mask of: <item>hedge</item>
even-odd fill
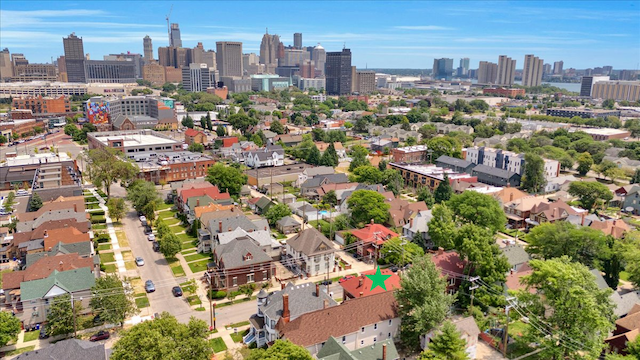
[[[225,291],[209,291],[209,297],[212,299],[222,299],[226,297],[227,296],[227,292]]]

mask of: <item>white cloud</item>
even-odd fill
[[[393,28],[397,29],[410,30],[428,31],[439,30],[454,30],[454,28],[439,26],[431,25],[427,25],[421,26],[423,25],[420,25],[416,26],[394,26]]]

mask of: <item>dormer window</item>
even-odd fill
[[[246,253],[243,257],[243,261],[247,261],[252,260],[253,257],[251,253]]]

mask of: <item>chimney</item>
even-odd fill
[[[232,230],[232,228],[230,227],[228,227],[228,232],[231,232]]]
[[[374,223],[374,219],[371,219],[370,222],[371,225],[375,224]]]
[[[281,282],[281,290],[284,290],[285,288],[285,283],[283,282]]]
[[[363,285],[363,279],[362,277],[360,278],[359,279],[358,287],[362,287]]]
[[[64,265],[63,261],[60,261],[59,264],[60,271],[63,271],[63,265]]]
[[[413,228],[413,218],[410,218],[410,228]]]
[[[505,187],[510,188],[510,183],[507,183],[507,186]]]
[[[363,292],[362,291],[359,293],[361,298],[362,296],[363,298]]]
[[[48,232],[49,231],[45,230],[44,231],[43,237],[46,238],[48,237]]]
[[[200,205],[200,201],[201,200],[197,199],[197,203],[196,206],[199,207]]]
[[[441,247],[439,247],[437,251],[438,256],[439,255],[442,255],[444,253],[444,249]]]
[[[509,201],[513,201],[514,194],[512,193],[510,193],[509,197]]]
[[[585,212],[583,212],[581,216],[581,226],[584,226],[585,214]]]
[[[316,294],[315,292],[316,297],[319,297],[320,290],[319,289],[319,284],[316,284]]]
[[[284,322],[287,323],[289,322],[290,315],[289,304],[289,295],[287,294],[283,294],[283,308],[282,317]]]
[[[222,233],[222,223],[220,220],[219,225],[219,233]]]
[[[234,206],[231,208],[231,212],[234,212],[235,207]]]
[[[265,225],[264,230],[267,231],[267,226],[266,227]]]
[[[385,344],[383,344],[382,349],[382,360],[387,360],[387,345]]]
[[[328,306],[328,301],[326,298],[323,302],[323,309],[326,309]]]

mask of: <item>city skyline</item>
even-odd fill
[[[354,65],[360,68],[431,68],[434,58],[452,58],[456,64],[460,58],[470,58],[470,68],[477,68],[480,61],[498,62],[498,55],[506,55],[517,61],[518,69],[522,68],[525,54],[533,54],[551,64],[562,59],[565,68],[582,69],[610,65],[617,69],[637,69],[640,58],[639,22],[640,12],[637,2],[588,2],[577,7],[575,2],[544,3],[495,1],[470,3],[400,2],[392,7],[383,2],[370,2],[364,8],[360,2],[281,3],[253,3],[249,4],[224,2],[174,2],[170,22],[179,24],[183,46],[192,48],[202,41],[206,49],[215,49],[217,41],[241,41],[245,53],[259,53],[261,40],[267,26],[270,34],[278,34],[285,45],[293,45],[293,33],[302,33],[303,46],[314,46],[319,42],[328,51],[340,51],[345,43],[352,52]],[[23,53],[30,62],[48,62],[63,54],[62,38],[73,32],[84,40],[84,51],[97,60],[110,53],[130,52],[143,54],[143,38],[148,34],[153,41],[155,57],[158,47],[169,45],[165,17],[171,7],[172,2],[158,2],[152,7],[140,2],[57,2],[55,7],[49,2],[25,2],[4,1],[0,10],[0,47],[7,47],[13,53]],[[226,14],[219,17],[211,17],[211,11],[193,11],[201,8],[206,3],[215,14]],[[284,7],[291,21],[278,21],[278,16]]]

